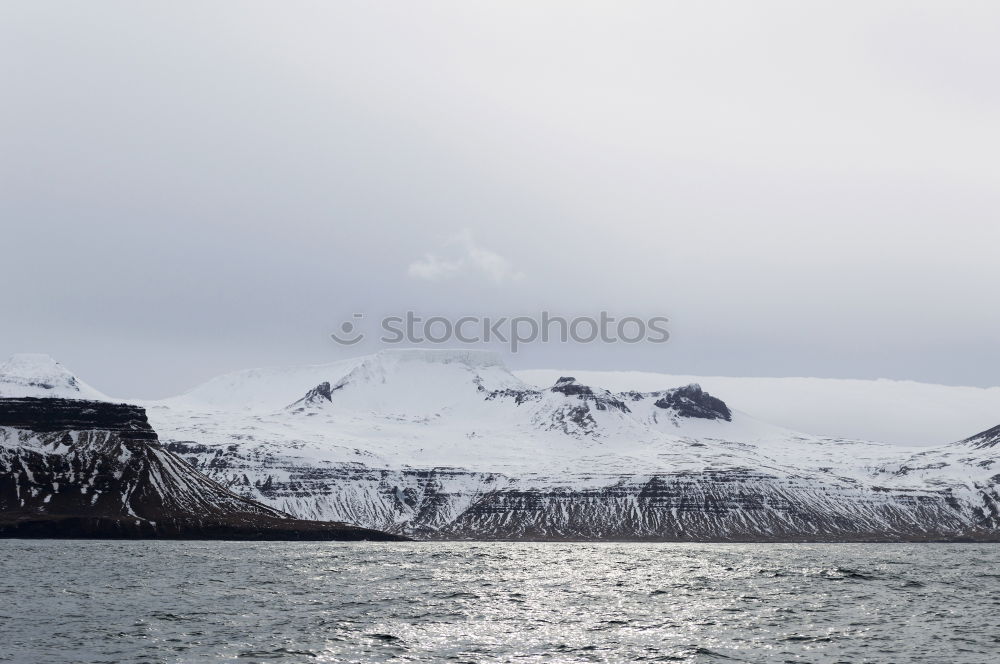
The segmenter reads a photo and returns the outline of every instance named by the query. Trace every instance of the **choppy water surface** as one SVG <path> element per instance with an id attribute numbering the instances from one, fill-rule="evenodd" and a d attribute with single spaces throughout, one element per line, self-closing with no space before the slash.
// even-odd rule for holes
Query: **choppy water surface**
<path id="1" fill-rule="evenodd" d="M 0 660 L 19 662 L 183 662 L 261 661 L 325 662 L 654 661 L 701 662 L 994 662 L 1000 660 L 1000 547 L 988 545 L 762 545 L 450 543 L 442 544 L 0 541 Z"/>

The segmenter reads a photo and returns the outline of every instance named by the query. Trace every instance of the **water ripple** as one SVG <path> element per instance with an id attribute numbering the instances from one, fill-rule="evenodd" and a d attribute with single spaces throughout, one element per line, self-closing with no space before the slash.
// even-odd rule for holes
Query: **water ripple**
<path id="1" fill-rule="evenodd" d="M 0 540 L 0 660 L 17 663 L 190 662 L 754 662 L 885 662 L 977 664 L 994 661 L 1000 639 L 996 624 L 1000 595 L 1000 548 L 993 545 L 757 545 L 486 543 L 291 543 L 31 541 Z"/>

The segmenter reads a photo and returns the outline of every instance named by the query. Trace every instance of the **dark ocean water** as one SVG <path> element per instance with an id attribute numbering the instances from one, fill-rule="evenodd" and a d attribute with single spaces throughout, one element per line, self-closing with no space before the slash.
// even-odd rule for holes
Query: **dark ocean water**
<path id="1" fill-rule="evenodd" d="M 1000 661 L 1000 545 L 784 545 L 407 543 L 403 544 L 37 541 L 0 540 L 0 660 L 15 662 L 609 662 L 867 662 L 992 663 Z"/>

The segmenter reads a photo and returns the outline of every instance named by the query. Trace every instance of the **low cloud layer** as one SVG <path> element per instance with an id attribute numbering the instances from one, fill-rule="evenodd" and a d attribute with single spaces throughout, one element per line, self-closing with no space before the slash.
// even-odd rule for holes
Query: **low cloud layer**
<path id="1" fill-rule="evenodd" d="M 407 273 L 410 277 L 433 282 L 464 277 L 480 277 L 497 284 L 523 279 L 525 274 L 516 270 L 509 260 L 497 253 L 481 246 L 476 242 L 471 231 L 465 230 L 450 238 L 445 244 L 445 258 L 429 253 L 410 264 Z"/>

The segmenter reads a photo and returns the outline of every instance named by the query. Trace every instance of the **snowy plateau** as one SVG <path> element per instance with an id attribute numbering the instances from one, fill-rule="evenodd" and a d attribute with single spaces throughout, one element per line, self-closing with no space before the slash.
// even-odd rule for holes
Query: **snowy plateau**
<path id="1" fill-rule="evenodd" d="M 300 519 L 342 522 L 420 539 L 538 539 L 708 541 L 1000 541 L 1000 427 L 990 430 L 983 418 L 996 414 L 990 426 L 1000 423 L 1000 391 L 878 381 L 832 381 L 820 379 L 704 379 L 699 384 L 660 375 L 541 372 L 513 373 L 490 351 L 394 350 L 330 364 L 282 369 L 255 369 L 220 376 L 180 396 L 158 401 L 125 401 L 143 408 L 162 448 L 233 493 Z M 46 356 L 16 356 L 0 367 L 0 400 L 29 397 L 113 401 Z M 934 418 L 925 406 L 929 389 L 935 396 L 946 430 L 968 420 L 969 430 L 933 445 L 923 437 L 902 445 L 906 423 L 883 443 L 821 433 L 862 410 L 875 430 L 893 428 L 877 418 Z M 0 446 L 15 447 L 20 439 L 9 432 L 0 438 Z M 802 413 L 802 403 L 817 414 L 815 427 Z M 788 425 L 796 418 L 812 432 L 804 433 Z M 745 395 L 753 407 L 748 415 L 739 399 Z"/>

